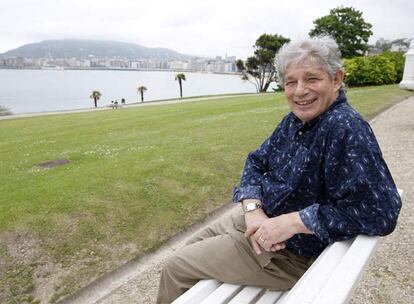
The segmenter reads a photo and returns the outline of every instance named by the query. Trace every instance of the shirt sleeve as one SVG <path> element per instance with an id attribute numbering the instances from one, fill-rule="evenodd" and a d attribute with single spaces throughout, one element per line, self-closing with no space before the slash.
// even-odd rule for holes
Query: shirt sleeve
<path id="1" fill-rule="evenodd" d="M 275 130 L 268 139 L 266 139 L 258 149 L 248 154 L 239 186 L 234 188 L 233 193 L 233 202 L 237 203 L 245 199 L 255 199 L 262 200 L 262 180 L 264 173 L 269 172 L 269 156 L 271 152 L 275 147 L 280 139 L 281 129 L 283 121 Z"/>
<path id="2" fill-rule="evenodd" d="M 386 235 L 394 231 L 401 206 L 401 200 L 394 182 L 382 156 L 379 146 L 371 129 L 365 121 L 359 120 L 356 122 L 345 124 L 335 127 L 328 141 L 326 157 L 323 164 L 324 188 L 326 200 L 312 205 L 300 211 L 300 216 L 305 226 L 313 232 L 323 242 L 330 243 L 351 238 L 358 234 L 373 235 Z"/>

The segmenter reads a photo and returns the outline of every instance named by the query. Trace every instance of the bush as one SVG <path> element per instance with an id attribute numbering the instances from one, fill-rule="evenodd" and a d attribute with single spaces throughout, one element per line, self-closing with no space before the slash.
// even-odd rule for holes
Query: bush
<path id="1" fill-rule="evenodd" d="M 403 75 L 404 65 L 404 57 L 401 53 L 393 52 L 384 52 L 383 54 L 367 57 L 357 57 L 350 59 L 345 59 L 344 63 L 345 69 L 345 83 L 350 86 L 355 85 L 380 85 L 397 83 L 401 81 Z"/>
<path id="2" fill-rule="evenodd" d="M 0 116 L 2 116 L 11 115 L 12 113 L 10 110 L 5 107 L 4 107 L 0 105 Z"/>
<path id="3" fill-rule="evenodd" d="M 357 57 L 350 59 L 345 59 L 344 61 L 345 75 L 345 80 L 344 80 L 346 84 L 351 86 L 354 85 L 362 84 L 365 82 L 364 75 L 367 74 L 367 61 L 365 57 Z"/>
<path id="4" fill-rule="evenodd" d="M 400 52 L 395 52 L 387 51 L 383 53 L 380 55 L 388 58 L 394 63 L 397 75 L 396 78 L 396 83 L 402 82 L 401 81 L 403 77 L 404 68 L 405 64 L 405 60 L 404 55 Z"/>

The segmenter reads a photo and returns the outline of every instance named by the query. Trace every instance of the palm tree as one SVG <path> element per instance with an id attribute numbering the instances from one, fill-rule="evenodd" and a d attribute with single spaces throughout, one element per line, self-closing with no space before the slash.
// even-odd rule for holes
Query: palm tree
<path id="1" fill-rule="evenodd" d="M 184 80 L 186 80 L 185 75 L 186 74 L 180 73 L 176 75 L 175 80 L 178 80 L 180 89 L 180 96 L 182 99 L 182 80 L 186 81 Z"/>
<path id="2" fill-rule="evenodd" d="M 141 98 L 141 102 L 144 102 L 144 92 L 148 89 L 144 86 L 140 86 L 137 88 L 137 92 L 140 94 Z"/>
<path id="3" fill-rule="evenodd" d="M 93 91 L 91 95 L 90 94 L 90 98 L 94 100 L 94 103 L 96 109 L 97 107 L 97 102 L 100 98 L 103 95 L 98 91 Z"/>

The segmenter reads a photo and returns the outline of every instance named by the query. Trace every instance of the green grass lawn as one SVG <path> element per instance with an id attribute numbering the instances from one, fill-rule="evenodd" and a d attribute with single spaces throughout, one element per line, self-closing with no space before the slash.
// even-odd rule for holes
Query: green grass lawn
<path id="1" fill-rule="evenodd" d="M 101 275 L 144 253 L 155 249 L 172 236 L 219 207 L 230 202 L 232 189 L 238 181 L 247 153 L 255 148 L 268 136 L 288 110 L 283 93 L 274 93 L 168 105 L 158 105 L 117 110 L 15 119 L 0 121 L 0 303 L 11 303 L 46 301 L 54 302 L 82 287 Z M 351 88 L 347 94 L 355 108 L 368 118 L 413 93 L 394 86 Z M 71 163 L 50 169 L 41 169 L 37 165 L 43 162 L 66 157 Z M 39 290 L 47 290 L 42 295 Z"/>

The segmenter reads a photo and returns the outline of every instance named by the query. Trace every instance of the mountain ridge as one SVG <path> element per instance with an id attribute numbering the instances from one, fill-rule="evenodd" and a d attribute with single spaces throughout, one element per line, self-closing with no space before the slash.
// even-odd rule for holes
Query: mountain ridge
<path id="1" fill-rule="evenodd" d="M 46 40 L 39 42 L 26 44 L 19 47 L 0 54 L 1 57 L 50 58 L 50 59 L 63 58 L 76 58 L 80 59 L 103 58 L 114 58 L 134 60 L 163 59 L 161 60 L 176 60 L 193 58 L 193 56 L 182 54 L 170 49 L 160 47 L 156 48 L 152 48 L 133 43 L 107 40 L 70 39 L 58 39 L 54 40 Z"/>

